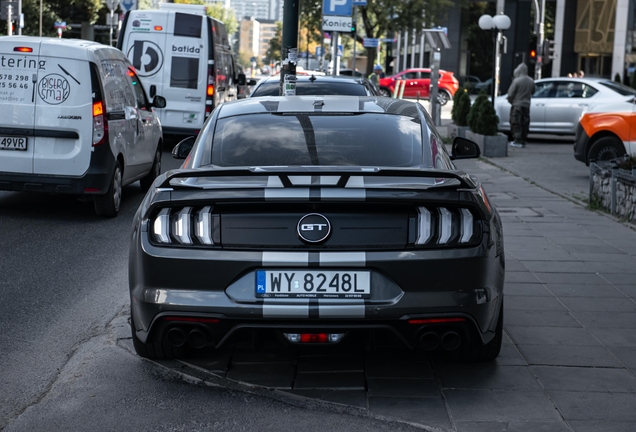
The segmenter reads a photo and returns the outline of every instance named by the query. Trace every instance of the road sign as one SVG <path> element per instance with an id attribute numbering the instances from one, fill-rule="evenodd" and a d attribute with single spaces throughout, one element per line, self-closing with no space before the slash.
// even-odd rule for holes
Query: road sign
<path id="1" fill-rule="evenodd" d="M 338 50 L 337 55 L 338 57 L 342 57 L 343 55 L 343 45 L 338 45 Z"/>
<path id="2" fill-rule="evenodd" d="M 120 7 L 122 11 L 124 13 L 129 11 L 138 9 L 138 0 L 121 0 Z"/>
<path id="3" fill-rule="evenodd" d="M 353 8 L 353 0 L 323 0 L 323 8 L 322 6 L 323 15 L 346 16 L 351 16 Z"/>
<path id="4" fill-rule="evenodd" d="M 367 6 L 367 0 L 353 0 L 353 6 Z"/>
<path id="5" fill-rule="evenodd" d="M 113 26 L 117 26 L 119 22 L 120 16 L 119 18 L 119 14 L 113 14 L 112 16 L 109 14 L 107 14 L 106 17 L 106 25 Z"/>
<path id="6" fill-rule="evenodd" d="M 350 31 L 352 23 L 352 16 L 323 16 L 322 23 L 322 30 L 325 31 L 351 32 Z"/>
<path id="7" fill-rule="evenodd" d="M 104 4 L 105 3 L 109 10 L 115 10 L 119 4 L 120 0 L 104 0 Z"/>
<path id="8" fill-rule="evenodd" d="M 11 21 L 19 19 L 18 1 L 13 2 L 9 1 L 2 1 L 0 4 L 0 20 L 5 21 L 7 20 L 9 6 L 11 6 Z"/>
<path id="9" fill-rule="evenodd" d="M 363 38 L 363 45 L 366 49 L 366 47 L 377 48 L 379 44 L 379 39 L 375 38 Z"/>
<path id="10" fill-rule="evenodd" d="M 54 28 L 57 29 L 66 29 L 67 25 L 66 26 L 66 22 L 55 22 L 54 24 Z"/>
<path id="11" fill-rule="evenodd" d="M 322 47 L 317 45 L 316 50 L 315 56 L 318 57 L 322 57 L 323 53 L 322 51 Z"/>

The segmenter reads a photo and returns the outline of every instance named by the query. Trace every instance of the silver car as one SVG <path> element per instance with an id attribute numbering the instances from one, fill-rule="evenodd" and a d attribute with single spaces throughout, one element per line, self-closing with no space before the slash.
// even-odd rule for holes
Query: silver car
<path id="1" fill-rule="evenodd" d="M 530 132 L 569 135 L 575 135 L 575 130 L 582 113 L 595 103 L 631 99 L 636 95 L 636 90 L 614 81 L 601 78 L 572 78 L 564 77 L 540 79 L 535 82 L 535 92 L 531 99 L 530 114 Z M 499 130 L 506 133 L 510 132 L 510 105 L 505 95 L 495 98 L 495 109 L 499 118 Z"/>

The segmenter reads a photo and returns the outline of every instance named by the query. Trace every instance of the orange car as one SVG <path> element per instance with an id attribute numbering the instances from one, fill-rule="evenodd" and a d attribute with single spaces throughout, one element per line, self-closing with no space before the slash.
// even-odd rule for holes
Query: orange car
<path id="1" fill-rule="evenodd" d="M 392 96 L 398 80 L 405 80 L 405 85 L 403 98 L 417 98 L 428 99 L 430 90 L 430 79 L 431 69 L 408 69 L 391 76 L 379 79 L 380 93 L 385 96 Z M 453 96 L 459 87 L 459 82 L 454 76 L 453 72 L 443 70 L 439 70 L 439 77 L 438 84 L 439 94 L 438 98 L 441 105 L 445 105 Z"/>
<path id="2" fill-rule="evenodd" d="M 636 155 L 636 108 L 633 97 L 627 100 L 610 102 L 593 106 L 581 116 L 576 131 L 576 140 L 574 146 L 574 155 L 576 159 L 589 165 L 591 160 L 607 160 L 617 158 L 626 154 Z"/>

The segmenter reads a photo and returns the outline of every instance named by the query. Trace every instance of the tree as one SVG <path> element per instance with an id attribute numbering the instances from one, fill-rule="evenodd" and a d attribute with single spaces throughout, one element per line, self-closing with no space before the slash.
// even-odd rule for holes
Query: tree
<path id="1" fill-rule="evenodd" d="M 276 22 L 276 30 L 274 36 L 270 39 L 269 46 L 265 57 L 268 63 L 276 62 L 281 60 L 281 52 L 282 38 L 283 22 Z"/>
<path id="2" fill-rule="evenodd" d="M 207 3 L 201 2 L 207 5 L 207 12 L 208 16 L 215 18 L 224 23 L 228 33 L 228 35 L 234 35 L 238 29 L 238 22 L 233 9 L 225 8 L 223 4 L 219 2 L 215 3 Z"/>
<path id="3" fill-rule="evenodd" d="M 75 23 L 88 22 L 92 24 L 96 22 L 98 18 L 100 10 L 105 7 L 101 0 L 48 0 L 42 3 L 42 36 L 56 36 L 56 31 L 53 26 L 55 21 L 64 21 L 70 24 Z M 24 22 L 25 26 L 22 31 L 22 35 L 39 36 L 40 18 L 40 0 L 22 0 L 22 11 L 25 17 Z"/>

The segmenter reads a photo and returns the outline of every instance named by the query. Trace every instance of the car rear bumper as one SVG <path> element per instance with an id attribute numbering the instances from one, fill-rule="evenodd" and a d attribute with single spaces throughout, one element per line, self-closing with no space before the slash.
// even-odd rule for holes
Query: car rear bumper
<path id="1" fill-rule="evenodd" d="M 16 173 L 0 172 L 0 190 L 17 191 L 29 191 L 66 194 L 82 194 L 99 195 L 107 192 L 114 171 L 115 159 L 108 145 L 102 145 L 95 147 L 91 155 L 90 164 L 85 174 L 81 176 L 46 175 L 25 173 Z"/>
<path id="2" fill-rule="evenodd" d="M 409 320 L 443 317 L 464 317 L 464 321 L 458 324 L 466 334 L 477 335 L 484 344 L 492 338 L 503 294 L 504 270 L 503 255 L 496 256 L 496 249 L 486 236 L 479 246 L 459 249 L 359 252 L 364 259 L 352 260 L 349 252 L 330 252 L 329 266 L 325 265 L 320 252 L 315 252 L 315 262 L 272 262 L 259 251 L 209 250 L 203 252 L 179 248 L 156 247 L 148 242 L 145 233 L 135 232 L 131 246 L 130 263 L 130 288 L 133 319 L 137 328 L 137 337 L 143 342 L 161 340 L 175 322 L 174 317 L 185 317 L 189 319 L 214 318 L 219 322 L 195 324 L 204 327 L 219 347 L 241 329 L 264 327 L 294 333 L 303 329 L 356 331 L 381 327 L 396 335 L 411 347 L 425 325 L 409 324 Z M 292 267 L 297 269 L 317 267 L 337 269 L 369 270 L 371 274 L 371 299 L 262 299 L 255 296 L 255 272 L 259 269 L 283 269 Z"/>
<path id="3" fill-rule="evenodd" d="M 588 146 L 590 138 L 580 123 L 576 127 L 574 148 L 574 158 L 584 163 L 589 166 L 588 153 Z"/>

